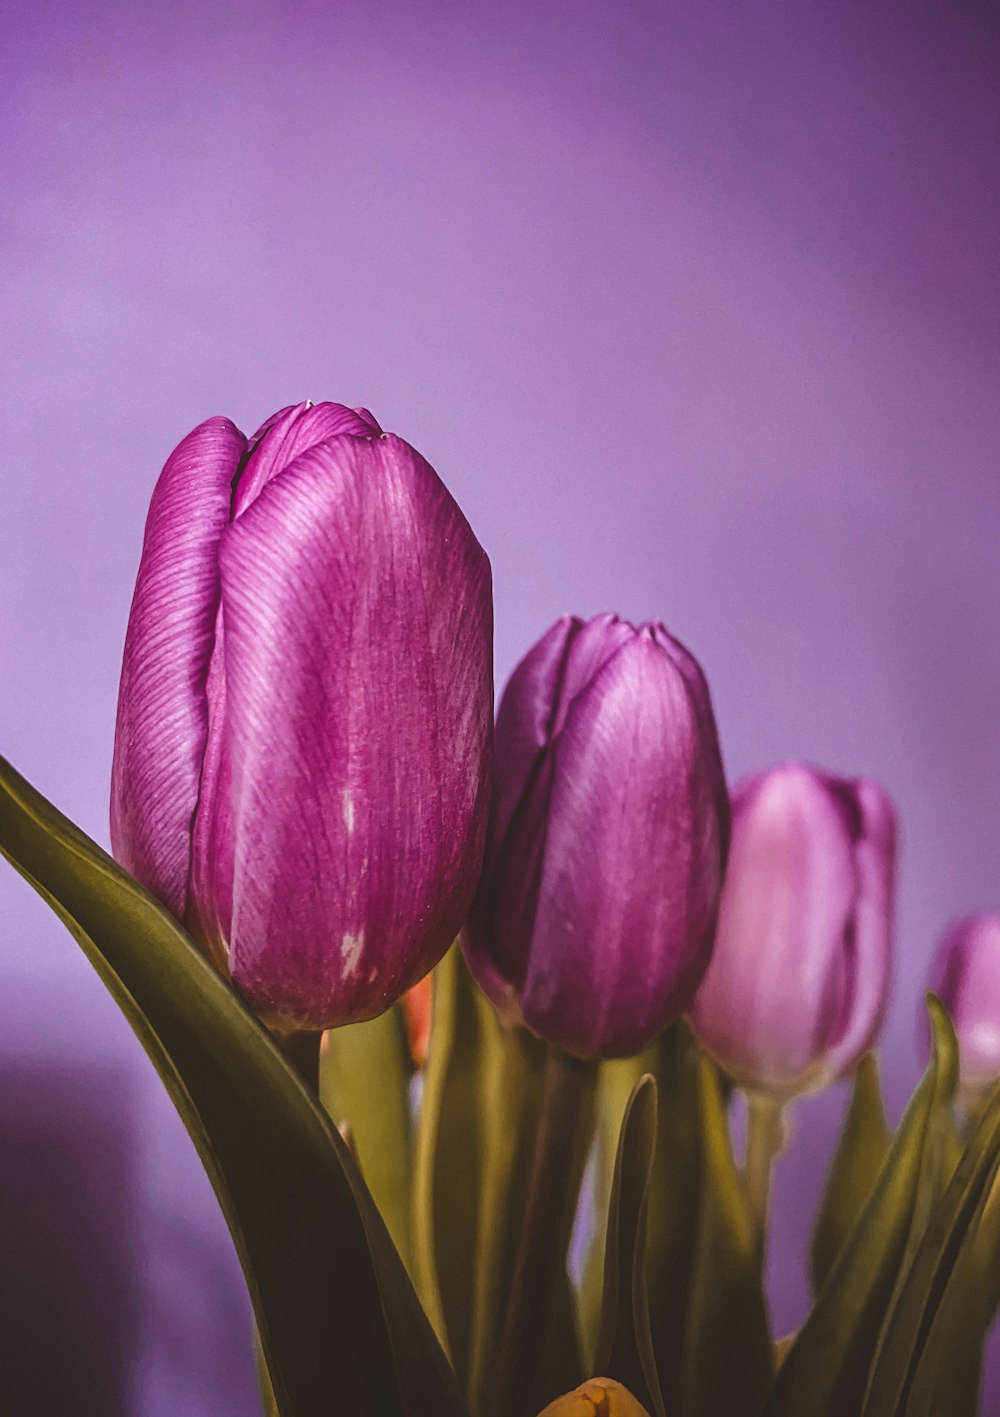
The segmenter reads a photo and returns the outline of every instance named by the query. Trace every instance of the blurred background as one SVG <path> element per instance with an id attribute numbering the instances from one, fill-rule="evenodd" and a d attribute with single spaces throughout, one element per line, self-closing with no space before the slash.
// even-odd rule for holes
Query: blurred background
<path id="1" fill-rule="evenodd" d="M 734 777 L 790 755 L 883 779 L 899 802 L 904 830 L 896 994 L 883 1045 L 892 1116 L 917 1077 L 916 1017 L 926 963 L 939 927 L 956 912 L 1000 909 L 1000 398 L 1000 20 L 986 5 L 738 0 L 523 0 L 499 6 L 460 0 L 110 4 L 87 0 L 6 0 L 0 79 L 3 441 L 0 484 L 0 750 L 103 843 L 119 658 L 149 492 L 167 452 L 196 421 L 223 411 L 249 431 L 278 406 L 307 397 L 364 404 L 428 455 L 454 491 L 494 561 L 498 685 L 535 635 L 563 610 L 660 616 L 702 658 L 714 690 L 728 768 Z M 247 1301 L 223 1223 L 190 1144 L 138 1045 L 68 935 L 11 870 L 0 868 L 0 1362 L 20 1414 L 93 1413 L 108 1417 L 245 1417 L 256 1410 Z M 845 1097 L 838 1089 L 797 1107 L 793 1142 L 778 1172 L 771 1282 L 776 1332 L 792 1329 L 804 1312 L 806 1239 Z M 994 1363 L 983 1410 L 1000 1414 L 1000 1366 Z"/>

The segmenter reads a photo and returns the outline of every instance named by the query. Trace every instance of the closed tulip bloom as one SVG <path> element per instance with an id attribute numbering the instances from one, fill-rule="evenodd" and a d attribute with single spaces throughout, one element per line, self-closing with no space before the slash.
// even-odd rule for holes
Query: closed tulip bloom
<path id="1" fill-rule="evenodd" d="M 227 418 L 210 418 L 185 438 L 165 465 L 153 495 L 125 645 L 112 776 L 111 841 L 117 858 L 185 924 L 266 1021 L 280 1029 L 318 1029 L 372 1017 L 432 968 L 462 923 L 478 878 L 486 824 L 491 737 L 491 591 L 489 562 L 456 504 L 429 464 L 400 438 L 383 433 L 369 412 L 323 403 L 282 409 L 248 441 Z"/>
<path id="2" fill-rule="evenodd" d="M 712 960 L 695 1000 L 691 1019 L 702 1043 L 738 1082 L 751 1088 L 789 1095 L 816 1087 L 848 1070 L 873 1042 L 884 1016 L 890 981 L 896 839 L 895 813 L 887 794 L 872 780 L 849 780 L 791 762 L 743 782 L 733 793 L 732 837 Z"/>
<path id="3" fill-rule="evenodd" d="M 961 1077 L 964 1085 L 975 1092 L 985 1089 L 1000 1076 L 1000 916 L 972 915 L 954 922 L 941 939 L 932 964 L 927 987 L 941 999 L 953 1021 L 959 1042 Z"/>
<path id="4" fill-rule="evenodd" d="M 610 613 L 585 623 L 574 616 L 560 619 L 516 668 L 503 696 L 497 720 L 495 782 L 484 873 L 464 941 L 470 968 L 505 1018 L 524 1023 L 541 1038 L 581 1057 L 629 1055 L 641 1049 L 688 1005 L 708 961 L 721 879 L 727 804 L 716 730 L 706 681 L 695 659 L 658 624 L 631 625 Z"/>
<path id="5" fill-rule="evenodd" d="M 647 1409 L 621 1384 L 607 1378 L 592 1378 L 573 1391 L 557 1399 L 546 1407 L 538 1417 L 649 1417 Z"/>

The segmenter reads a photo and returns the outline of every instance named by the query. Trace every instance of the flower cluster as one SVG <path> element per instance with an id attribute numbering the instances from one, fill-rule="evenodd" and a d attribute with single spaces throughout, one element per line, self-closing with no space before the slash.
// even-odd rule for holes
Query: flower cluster
<path id="1" fill-rule="evenodd" d="M 185 438 L 167 462 L 153 497 L 126 643 L 112 781 L 112 841 L 117 857 L 180 918 L 267 1022 L 283 1031 L 331 1028 L 380 1013 L 429 971 L 465 921 L 464 944 L 471 972 L 504 1018 L 583 1058 L 634 1055 L 687 1010 L 704 1045 L 741 1084 L 792 1093 L 842 1075 L 872 1043 L 885 1010 L 890 976 L 895 838 L 894 809 L 882 788 L 790 763 L 740 783 L 728 801 L 709 688 L 696 658 L 657 621 L 635 626 L 612 614 L 558 620 L 517 666 L 500 703 L 491 790 L 491 603 L 489 561 L 433 468 L 365 411 L 327 403 L 282 409 L 248 440 L 227 419 L 212 418 Z"/>
<path id="2" fill-rule="evenodd" d="M 285 1417 L 327 1412 L 330 1395 L 369 1417 L 713 1417 L 889 1417 L 971 1409 L 984 1337 L 1000 1298 L 1000 917 L 968 916 L 946 930 L 930 971 L 928 1072 L 894 1132 L 885 1123 L 872 1048 L 888 1009 L 892 975 L 898 820 L 880 783 L 788 761 L 727 786 L 711 695 L 699 661 L 659 620 L 563 616 L 514 668 L 493 721 L 491 564 L 459 507 L 427 460 L 362 409 L 307 403 L 280 410 L 249 438 L 223 417 L 200 424 L 170 455 L 153 493 L 124 649 L 111 788 L 112 862 L 0 761 L 0 848 L 70 923 L 162 1073 L 215 1182 L 255 1300 L 265 1409 Z M 811 1270 L 818 1301 L 799 1333 L 773 1343 L 764 1280 L 770 1179 L 793 1098 L 851 1076 L 852 1100 L 812 1240 Z M 729 1099 L 744 1095 L 746 1143 L 732 1144 Z"/>
<path id="3" fill-rule="evenodd" d="M 280 1031 L 332 1028 L 381 1013 L 426 975 L 460 930 L 470 970 L 503 1019 L 583 1058 L 635 1055 L 685 1011 L 705 1048 L 741 1086 L 792 1096 L 847 1073 L 875 1040 L 889 1001 L 897 827 L 892 802 L 880 784 L 788 762 L 726 788 L 709 688 L 697 659 L 657 621 L 635 626 L 613 614 L 559 619 L 516 666 L 500 702 L 493 755 L 490 564 L 458 507 L 428 462 L 363 409 L 308 403 L 279 410 L 249 439 L 225 418 L 211 418 L 187 436 L 166 462 L 152 499 L 125 647 L 113 767 L 111 826 L 116 857 L 179 918 L 265 1021 Z M 946 932 L 928 982 L 955 1016 L 966 1075 L 980 1085 L 1000 1075 L 1000 921 L 971 916 Z"/>

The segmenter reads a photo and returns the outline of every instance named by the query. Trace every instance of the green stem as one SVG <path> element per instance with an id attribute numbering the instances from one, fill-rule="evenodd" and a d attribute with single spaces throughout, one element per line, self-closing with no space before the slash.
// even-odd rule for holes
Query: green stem
<path id="1" fill-rule="evenodd" d="M 765 1245 L 770 1205 L 771 1187 L 774 1163 L 783 1148 L 785 1137 L 783 1118 L 784 1102 L 764 1092 L 747 1092 L 747 1125 L 744 1173 L 751 1210 L 757 1227 L 761 1251 Z"/>
<path id="2" fill-rule="evenodd" d="M 496 1417 L 519 1411 L 531 1389 L 556 1265 L 563 1262 L 577 1201 L 577 1187 L 567 1184 L 578 1148 L 579 1134 L 593 1072 L 592 1066 L 551 1047 L 546 1058 L 540 1114 L 527 1199 L 516 1252 L 511 1293 L 500 1340 L 492 1409 Z"/>

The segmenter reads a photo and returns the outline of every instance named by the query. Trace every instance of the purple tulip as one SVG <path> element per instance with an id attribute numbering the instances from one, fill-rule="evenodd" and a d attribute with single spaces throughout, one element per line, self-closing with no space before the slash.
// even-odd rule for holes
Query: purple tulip
<path id="1" fill-rule="evenodd" d="M 872 1043 L 881 1024 L 887 1002 L 890 976 L 896 833 L 894 806 L 875 782 L 846 780 L 800 764 L 786 764 L 745 781 L 734 790 L 731 843 L 712 961 L 696 997 L 691 1019 L 703 1044 L 737 1081 L 750 1088 L 790 1094 L 818 1086 L 848 1070 Z"/>
<path id="2" fill-rule="evenodd" d="M 466 955 L 477 981 L 507 1019 L 523 1022 L 540 1037 L 582 1057 L 626 1055 L 640 1050 L 688 1005 L 708 961 L 719 893 L 728 805 L 710 696 L 702 671 L 692 656 L 657 623 L 637 627 L 605 613 L 586 623 L 571 616 L 559 620 L 518 665 L 504 693 L 497 721 L 495 784 L 483 877 L 465 938 Z"/>
<path id="3" fill-rule="evenodd" d="M 963 1084 L 979 1092 L 1000 1077 L 1000 916 L 974 915 L 955 921 L 942 937 L 931 966 L 928 988 L 937 995 L 950 1013 L 958 1036 Z"/>
<path id="4" fill-rule="evenodd" d="M 226 418 L 209 418 L 170 455 L 153 495 L 125 646 L 112 779 L 112 843 L 116 857 L 185 924 L 266 1021 L 281 1029 L 320 1029 L 380 1013 L 435 964 L 463 922 L 478 877 L 486 826 L 492 719 L 491 655 L 492 609 L 489 562 L 456 504 L 431 467 L 408 444 L 382 431 L 369 412 L 325 403 L 282 409 L 249 441 Z"/>

